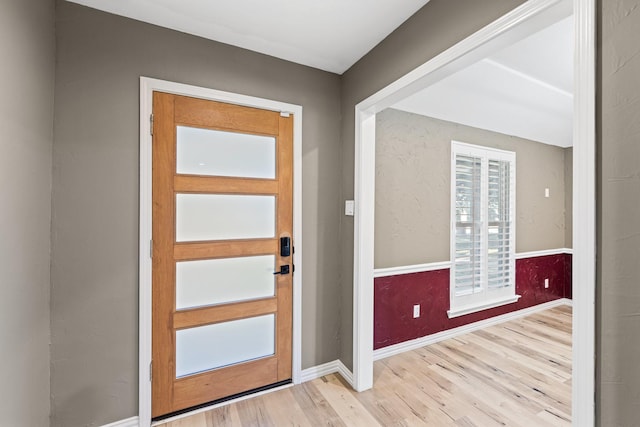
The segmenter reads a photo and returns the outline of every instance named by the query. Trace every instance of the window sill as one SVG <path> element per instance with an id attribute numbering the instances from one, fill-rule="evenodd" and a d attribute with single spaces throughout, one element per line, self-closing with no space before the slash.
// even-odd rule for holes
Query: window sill
<path id="1" fill-rule="evenodd" d="M 509 296 L 509 297 L 491 301 L 475 305 L 456 308 L 447 311 L 448 318 L 454 318 L 481 311 L 517 302 L 521 296 L 519 295 Z"/>

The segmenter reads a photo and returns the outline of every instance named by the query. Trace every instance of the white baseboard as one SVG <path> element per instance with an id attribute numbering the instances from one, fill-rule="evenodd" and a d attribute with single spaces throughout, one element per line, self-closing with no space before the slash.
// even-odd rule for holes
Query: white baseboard
<path id="1" fill-rule="evenodd" d="M 301 377 L 301 382 L 307 382 L 322 377 L 322 376 L 336 373 L 340 374 L 350 385 L 353 385 L 353 373 L 338 359 L 327 363 L 302 370 Z"/>
<path id="2" fill-rule="evenodd" d="M 139 416 L 135 416 L 130 418 L 118 421 L 105 425 L 101 426 L 104 427 L 139 427 Z"/>
<path id="3" fill-rule="evenodd" d="M 572 301 L 565 298 L 555 300 L 501 315 L 462 326 L 419 338 L 385 347 L 374 351 L 373 360 L 378 360 L 409 351 L 432 344 L 464 334 L 519 318 L 562 305 L 568 305 L 572 306 Z"/>
<path id="4" fill-rule="evenodd" d="M 339 372 L 339 368 L 338 364 L 339 360 L 335 360 L 330 362 L 329 362 L 302 370 L 300 378 L 301 383 L 314 380 L 323 376 Z"/>
<path id="5" fill-rule="evenodd" d="M 338 364 L 338 372 L 349 385 L 353 388 L 353 373 L 339 360 L 337 360 Z"/>

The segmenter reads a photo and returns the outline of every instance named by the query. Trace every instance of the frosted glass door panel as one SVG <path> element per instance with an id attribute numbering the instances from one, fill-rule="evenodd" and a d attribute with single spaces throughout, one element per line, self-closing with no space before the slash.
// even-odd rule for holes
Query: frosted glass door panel
<path id="1" fill-rule="evenodd" d="M 176 331 L 176 374 L 177 378 L 248 361 L 272 355 L 275 349 L 274 338 L 275 316 L 272 314 Z"/>
<path id="2" fill-rule="evenodd" d="M 276 171 L 276 142 L 274 137 L 204 129 L 181 126 L 177 126 L 177 173 L 184 174 L 274 179 Z"/>
<path id="3" fill-rule="evenodd" d="M 273 297 L 275 288 L 273 275 L 275 260 L 275 256 L 271 255 L 261 256 L 180 262 L 176 262 L 176 310 L 216 304 L 236 302 L 246 300 Z"/>
<path id="4" fill-rule="evenodd" d="M 198 194 L 176 194 L 176 238 L 177 242 L 193 241 L 244 239 L 273 238 L 275 234 L 275 196 L 218 195 Z"/>

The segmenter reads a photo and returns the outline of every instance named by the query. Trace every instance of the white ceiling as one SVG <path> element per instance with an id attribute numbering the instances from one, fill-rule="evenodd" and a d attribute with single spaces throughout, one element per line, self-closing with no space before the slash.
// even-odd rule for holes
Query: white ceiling
<path id="1" fill-rule="evenodd" d="M 382 1 L 360 0 L 246 0 L 225 1 L 188 0 L 67 0 L 108 12 L 244 48 L 305 65 L 341 74 L 430 0 L 404 0 Z M 572 146 L 573 100 L 573 24 L 570 16 L 450 76 L 397 104 L 393 108 L 563 147 Z"/>
<path id="2" fill-rule="evenodd" d="M 572 146 L 573 106 L 573 20 L 570 16 L 448 77 L 392 107 L 398 109 L 540 142 L 565 147 Z"/>
<path id="3" fill-rule="evenodd" d="M 397 0 L 387 1 L 353 0 L 240 0 L 225 1 L 186 0 L 69 0 L 83 5 L 157 25 L 240 47 L 301 64 L 340 74 L 344 72 L 430 0 Z"/>

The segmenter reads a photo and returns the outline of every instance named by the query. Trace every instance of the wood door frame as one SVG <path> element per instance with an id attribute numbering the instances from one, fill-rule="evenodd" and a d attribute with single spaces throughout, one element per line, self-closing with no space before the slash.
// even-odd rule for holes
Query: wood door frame
<path id="1" fill-rule="evenodd" d="M 596 245 L 595 232 L 596 199 L 595 174 L 595 100 L 596 0 L 530 0 L 458 43 L 356 105 L 355 129 L 354 196 L 356 204 L 354 227 L 353 386 L 358 391 L 368 390 L 373 384 L 373 317 L 374 241 L 375 147 L 375 120 L 376 114 L 408 96 L 438 81 L 480 58 L 489 50 L 512 43 L 514 37 L 520 36 L 545 20 L 566 12 L 566 8 L 573 8 L 575 37 L 574 90 L 574 102 L 573 217 L 573 283 L 578 285 L 573 288 L 573 366 L 572 401 L 573 425 L 592 426 L 595 421 L 595 264 Z"/>
<path id="2" fill-rule="evenodd" d="M 206 88 L 160 80 L 146 77 L 140 77 L 140 155 L 139 210 L 139 418 L 139 426 L 151 426 L 151 383 L 150 378 L 152 309 L 151 311 L 152 291 L 152 260 L 150 256 L 150 242 L 152 238 L 152 142 L 150 122 L 153 103 L 153 92 L 158 91 L 268 110 L 290 113 L 294 115 L 293 134 L 293 179 L 294 183 L 293 196 L 293 237 L 296 248 L 293 259 L 296 269 L 293 279 L 293 325 L 292 348 L 292 379 L 294 384 L 301 383 L 301 366 L 302 248 L 302 106 Z"/>

